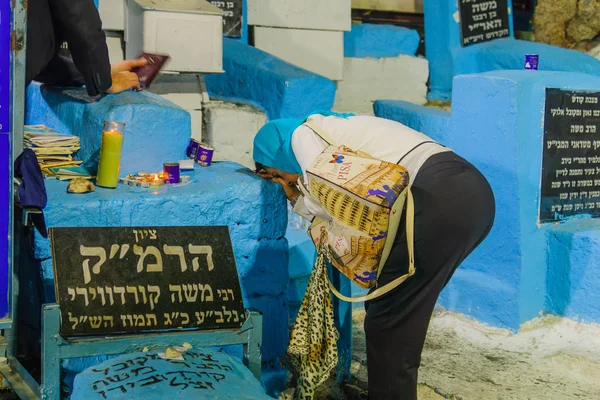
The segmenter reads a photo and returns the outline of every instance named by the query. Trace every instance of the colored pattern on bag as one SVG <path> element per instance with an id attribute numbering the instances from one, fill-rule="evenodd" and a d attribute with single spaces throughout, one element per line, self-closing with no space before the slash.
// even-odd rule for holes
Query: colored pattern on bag
<path id="1" fill-rule="evenodd" d="M 311 194 L 317 198 L 319 202 L 332 218 L 330 221 L 314 220 L 309 232 L 313 240 L 320 236 L 321 228 L 325 228 L 328 234 L 328 242 L 333 257 L 332 264 L 360 287 L 369 288 L 375 285 L 387 240 L 392 207 L 404 205 L 409 178 L 407 170 L 399 165 L 375 159 L 363 153 L 353 151 L 344 146 L 336 147 L 331 145 L 319 155 L 308 170 L 308 186 Z"/>

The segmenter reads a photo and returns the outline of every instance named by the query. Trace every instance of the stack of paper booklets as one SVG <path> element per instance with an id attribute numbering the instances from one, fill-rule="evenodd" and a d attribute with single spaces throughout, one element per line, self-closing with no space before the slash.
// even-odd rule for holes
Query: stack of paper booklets
<path id="1" fill-rule="evenodd" d="M 82 160 L 75 160 L 73 156 L 80 148 L 80 144 L 79 137 L 72 135 L 61 134 L 54 130 L 43 125 L 36 125 L 34 126 L 25 126 L 24 133 L 24 146 L 34 151 L 36 155 L 41 169 L 46 177 L 53 177 L 62 180 L 67 180 L 75 178 L 92 178 L 88 171 L 80 166 Z"/>

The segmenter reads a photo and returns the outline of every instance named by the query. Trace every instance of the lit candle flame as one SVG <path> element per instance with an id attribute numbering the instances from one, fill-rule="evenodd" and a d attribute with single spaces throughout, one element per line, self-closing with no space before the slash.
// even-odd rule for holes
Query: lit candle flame
<path id="1" fill-rule="evenodd" d="M 158 174 L 155 174 L 154 178 L 154 182 L 159 182 L 160 180 L 160 179 Z"/>

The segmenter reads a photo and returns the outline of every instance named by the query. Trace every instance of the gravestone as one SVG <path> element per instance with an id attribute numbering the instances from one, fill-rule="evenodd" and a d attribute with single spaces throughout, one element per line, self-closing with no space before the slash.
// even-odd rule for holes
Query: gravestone
<path id="1" fill-rule="evenodd" d="M 576 215 L 600 217 L 600 92 L 573 91 L 548 88 L 546 92 L 541 191 L 540 211 L 539 222 L 557 222 Z"/>
<path id="2" fill-rule="evenodd" d="M 461 32 L 461 45 L 465 46 L 510 36 L 508 8 L 507 0 L 459 0 L 459 5 Z"/>
<path id="3" fill-rule="evenodd" d="M 235 38 L 239 38 L 242 36 L 243 18 L 243 0 L 208 0 L 211 4 L 219 8 L 224 12 L 223 19 L 223 34 L 228 37 Z"/>
<path id="4" fill-rule="evenodd" d="M 242 363 L 221 352 L 195 348 L 185 352 L 176 359 L 162 358 L 163 354 L 154 351 L 134 353 L 116 357 L 88 369 L 76 376 L 71 400 L 118 400 L 141 399 L 154 400 L 190 398 L 191 399 L 246 399 L 265 400 L 270 399 L 260 384 Z"/>
<path id="5" fill-rule="evenodd" d="M 66 336 L 85 335 L 99 335 L 180 329 L 233 329 L 241 327 L 245 319 L 241 290 L 228 228 L 224 227 L 153 227 L 135 228 L 121 227 L 117 228 L 55 228 L 50 231 L 55 278 L 56 297 L 61 309 L 61 333 Z"/>

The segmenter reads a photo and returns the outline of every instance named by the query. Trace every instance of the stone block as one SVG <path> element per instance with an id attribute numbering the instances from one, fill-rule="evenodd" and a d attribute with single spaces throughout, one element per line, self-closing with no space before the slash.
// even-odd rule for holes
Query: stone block
<path id="1" fill-rule="evenodd" d="M 45 214 L 48 227 L 145 226 L 208 226 L 227 225 L 229 229 L 246 307 L 262 311 L 264 324 L 262 355 L 265 368 L 272 369 L 278 366 L 278 358 L 285 354 L 288 337 L 288 316 L 286 290 L 288 278 L 288 244 L 284 237 L 287 223 L 286 201 L 279 186 L 258 178 L 250 171 L 235 163 L 214 163 L 208 168 L 197 167 L 188 184 L 180 186 L 165 186 L 157 190 L 151 190 L 121 185 L 111 190 L 99 188 L 83 197 L 66 193 L 66 183 L 53 180 L 47 181 L 48 203 Z M 34 255 L 40 265 L 47 289 L 51 287 L 53 276 L 49 241 L 36 234 L 34 241 Z"/>
<path id="2" fill-rule="evenodd" d="M 335 31 L 297 29 L 262 27 L 256 26 L 254 30 L 254 46 L 264 51 L 299 67 L 333 80 L 342 80 L 344 71 L 344 36 L 342 31 Z"/>
<path id="3" fill-rule="evenodd" d="M 160 74 L 152 84 L 148 91 L 155 94 L 159 95 L 186 110 L 197 110 L 202 109 L 203 96 L 202 93 L 203 92 L 200 80 L 200 76 L 196 74 Z"/>
<path id="4" fill-rule="evenodd" d="M 117 389 L 118 393 L 117 398 L 142 398 L 150 400 L 155 399 L 194 397 L 202 398 L 208 389 L 208 385 L 190 385 L 189 375 L 189 366 L 185 363 L 159 357 L 156 350 L 149 352 L 136 352 L 119 356 L 89 368 L 75 377 L 71 400 L 101 400 L 107 398 L 106 393 L 110 393 L 112 388 Z M 215 364 L 230 367 L 219 369 L 219 377 L 207 373 L 206 382 L 210 387 L 211 397 L 223 399 L 233 399 L 248 398 L 260 400 L 272 399 L 265 392 L 261 385 L 239 359 L 235 359 L 224 353 L 205 349 L 192 349 L 182 355 L 187 362 L 200 361 L 209 357 Z M 114 384 L 111 379 L 115 374 L 120 379 Z M 156 375 L 169 377 L 166 379 L 154 379 Z M 107 372 L 108 377 L 108 384 L 104 380 Z M 132 366 L 123 370 L 122 365 Z M 99 381 L 105 383 L 100 386 Z"/>
<path id="5" fill-rule="evenodd" d="M 600 77 L 573 73 L 517 71 L 496 71 L 483 74 L 458 76 L 454 81 L 451 129 L 445 144 L 478 167 L 491 184 L 496 200 L 496 218 L 494 227 L 486 240 L 460 267 L 442 295 L 441 304 L 455 310 L 466 313 L 484 322 L 517 330 L 520 324 L 538 316 L 540 312 L 560 310 L 561 299 L 557 295 L 556 279 L 566 267 L 557 267 L 566 258 L 554 251 L 561 252 L 560 246 L 548 246 L 548 237 L 558 230 L 584 230 L 581 219 L 569 219 L 559 226 L 554 224 L 538 224 L 544 123 L 544 102 L 546 88 L 567 88 L 571 90 L 585 90 L 600 91 Z M 587 288 L 582 284 L 582 291 L 577 294 L 578 303 L 575 309 L 590 313 L 583 305 Z M 589 234 L 585 231 L 577 238 L 578 248 L 583 248 Z M 597 222 L 587 219 L 586 223 L 597 226 Z M 598 273 L 594 270 L 585 272 L 591 276 Z M 586 296 L 591 300 L 595 295 L 590 293 Z M 561 262 L 548 262 L 553 259 Z"/>
<path id="6" fill-rule="evenodd" d="M 222 10 L 203 0 L 190 0 L 183 2 L 155 2 L 151 0 L 127 0 L 126 24 L 125 39 L 127 44 L 126 55 L 128 59 L 135 58 L 143 51 L 161 54 L 169 54 L 171 59 L 164 67 L 164 71 L 182 72 L 215 73 L 222 72 L 222 45 L 223 33 Z M 194 37 L 198 40 L 189 40 Z"/>
<path id="7" fill-rule="evenodd" d="M 248 0 L 248 25 L 275 27 L 306 29 L 345 31 L 350 30 L 351 24 L 351 0 L 331 0 L 327 1 L 311 0 L 300 2 L 292 0 Z"/>
<path id="8" fill-rule="evenodd" d="M 425 28 L 426 32 L 425 43 L 431 71 L 429 99 L 449 100 L 452 92 L 452 83 L 453 77 L 463 74 L 481 73 L 503 69 L 510 70 L 524 70 L 524 54 L 538 54 L 540 58 L 539 71 L 558 71 L 584 73 L 600 77 L 600 60 L 581 52 L 528 41 L 517 40 L 513 38 L 513 27 L 512 20 L 509 28 L 511 37 L 489 41 L 465 47 L 461 47 L 460 20 L 452 17 L 458 13 L 458 3 L 454 0 L 443 0 L 438 2 L 424 2 Z M 512 2 L 508 2 L 510 16 L 513 12 Z"/>
<path id="9" fill-rule="evenodd" d="M 143 171 L 157 171 L 162 170 L 163 163 L 177 161 L 183 159 L 191 134 L 189 113 L 157 95 L 145 92 L 126 92 L 116 95 L 106 96 L 95 103 L 86 103 L 64 94 L 59 89 L 52 89 L 35 83 L 28 86 L 26 105 L 26 124 L 45 124 L 63 133 L 79 135 L 81 142 L 81 150 L 75 155 L 83 161 L 83 165 L 95 171 L 97 164 L 104 120 L 122 121 L 126 123 L 125 137 L 121 162 L 121 175 Z"/>
<path id="10" fill-rule="evenodd" d="M 430 93 L 429 98 L 433 100 L 449 100 L 452 89 L 452 78 L 457 75 L 453 68 L 459 64 L 454 61 L 456 53 L 466 49 L 461 46 L 461 37 L 458 4 L 457 0 L 441 0 L 436 2 L 430 1 L 423 2 L 425 29 L 425 46 L 430 66 Z M 484 43 L 467 46 L 471 49 L 476 49 L 486 44 Z M 512 2 L 508 1 L 509 16 L 513 14 Z M 514 33 L 512 21 L 510 21 L 509 31 L 512 38 Z M 523 69 L 522 63 L 515 69 Z"/>
<path id="11" fill-rule="evenodd" d="M 229 226 L 234 248 L 242 241 L 250 239 L 259 240 L 271 239 L 275 241 L 284 237 L 287 221 L 286 202 L 281 188 L 275 184 L 258 178 L 254 173 L 235 163 L 222 162 L 206 168 L 197 166 L 188 184 L 180 186 L 166 185 L 156 190 L 120 185 L 115 189 L 99 189 L 82 197 L 66 193 L 66 182 L 47 180 L 48 205 L 44 211 L 48 227 L 107 226 L 210 226 L 225 225 Z M 51 258 L 49 241 L 36 234 L 34 253 L 38 261 Z M 284 242 L 280 241 L 273 248 L 281 248 Z M 236 254 L 236 260 L 244 258 L 242 254 Z M 252 249 L 258 251 L 260 246 Z"/>
<path id="12" fill-rule="evenodd" d="M 589 55 L 578 51 L 560 48 L 540 43 L 510 39 L 501 39 L 480 44 L 475 47 L 466 47 L 455 53 L 454 61 L 454 75 L 478 73 L 500 70 L 524 70 L 525 54 L 539 54 L 540 61 L 538 67 L 539 71 L 557 71 L 589 74 L 595 76 L 600 76 L 600 60 Z"/>
<path id="13" fill-rule="evenodd" d="M 102 23 L 103 30 L 114 31 L 125 31 L 125 18 L 126 0 L 99 0 L 98 5 L 98 9 Z"/>
<path id="14" fill-rule="evenodd" d="M 425 134 L 442 143 L 447 142 L 447 137 L 450 131 L 451 113 L 429 107 L 419 105 L 405 101 L 383 100 L 379 100 L 374 102 L 374 112 L 375 116 L 392 120 L 403 124 L 417 131 Z"/>
<path id="15" fill-rule="evenodd" d="M 344 79 L 337 83 L 336 99 L 334 105 L 335 110 L 373 115 L 373 101 L 378 100 L 403 100 L 418 104 L 425 104 L 427 99 L 428 63 L 426 59 L 409 56 L 401 56 L 393 58 L 344 58 Z"/>
<path id="16" fill-rule="evenodd" d="M 124 49 L 124 44 L 123 37 L 122 33 L 116 32 L 106 32 L 106 42 L 108 47 L 109 53 L 109 57 L 111 64 L 115 64 L 123 61 L 125 52 Z"/>
<path id="17" fill-rule="evenodd" d="M 161 74 L 153 83 L 148 91 L 158 95 L 173 103 L 187 111 L 190 115 L 191 121 L 191 137 L 201 141 L 203 138 L 203 99 L 208 95 L 202 91 L 201 76 L 194 74 Z"/>
<path id="18" fill-rule="evenodd" d="M 415 55 L 420 43 L 420 34 L 415 30 L 393 25 L 362 23 L 364 24 L 353 24 L 351 31 L 344 33 L 344 57 L 362 58 L 371 57 L 375 58 L 392 57 L 396 57 L 400 55 Z"/>
<path id="19" fill-rule="evenodd" d="M 332 107 L 335 95 L 335 83 L 325 78 L 294 66 L 263 51 L 234 40 L 225 38 L 223 44 L 225 73 L 205 76 L 207 87 L 211 98 L 247 104 L 265 111 L 269 119 L 303 117 L 315 110 L 324 109 L 328 110 Z"/>
<path id="20" fill-rule="evenodd" d="M 266 115 L 262 112 L 249 106 L 241 106 L 230 103 L 214 102 L 210 102 L 205 104 L 204 110 L 206 127 L 205 132 L 205 141 L 215 148 L 214 160 L 230 160 L 241 164 L 249 168 L 254 169 L 254 162 L 252 157 L 253 141 L 255 136 L 258 131 L 267 121 Z"/>

